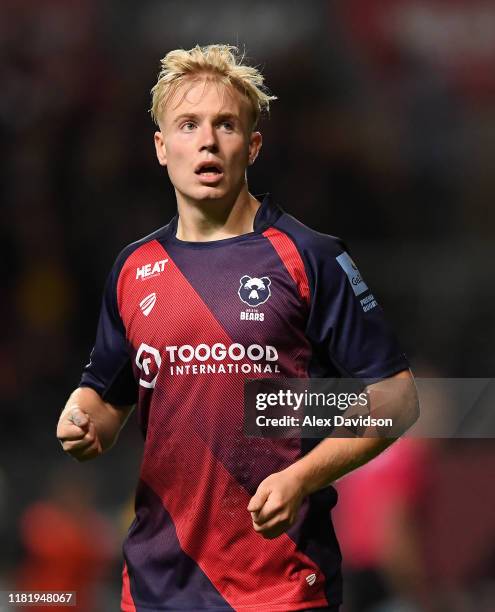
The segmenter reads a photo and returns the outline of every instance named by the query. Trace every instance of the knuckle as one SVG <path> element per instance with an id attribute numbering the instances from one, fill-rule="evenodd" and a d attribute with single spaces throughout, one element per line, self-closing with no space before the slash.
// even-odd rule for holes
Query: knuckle
<path id="1" fill-rule="evenodd" d="M 85 451 L 89 447 L 91 446 L 91 443 L 83 439 L 73 441 L 69 441 L 65 442 L 62 446 L 65 451 L 73 455 L 78 454 Z"/>

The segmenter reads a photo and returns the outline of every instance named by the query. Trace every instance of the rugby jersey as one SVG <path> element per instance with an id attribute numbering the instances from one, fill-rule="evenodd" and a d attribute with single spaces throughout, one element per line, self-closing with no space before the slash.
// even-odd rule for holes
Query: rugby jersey
<path id="1" fill-rule="evenodd" d="M 136 515 L 124 543 L 122 610 L 127 612 L 144 610 L 209 611 L 242 610 L 284 612 L 339 604 L 342 600 L 341 556 L 330 518 L 338 496 L 331 485 L 304 499 L 296 523 L 277 539 L 265 539 L 254 531 L 247 505 L 261 481 L 271 474 L 283 470 L 313 448 L 320 440 L 287 438 L 280 439 L 247 437 L 243 430 L 243 387 L 245 378 L 354 377 L 385 378 L 409 367 L 377 303 L 340 239 L 307 228 L 266 196 L 255 216 L 253 231 L 236 237 L 206 242 L 189 242 L 176 239 L 177 215 L 165 226 L 125 248 L 117 258 L 106 283 L 95 344 L 80 384 L 95 389 L 105 401 L 118 405 L 137 404 L 137 417 L 145 442 L 135 503 Z"/>

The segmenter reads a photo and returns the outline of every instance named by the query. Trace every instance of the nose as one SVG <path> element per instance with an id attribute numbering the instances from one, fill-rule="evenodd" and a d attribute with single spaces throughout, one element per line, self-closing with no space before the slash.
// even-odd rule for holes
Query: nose
<path id="1" fill-rule="evenodd" d="M 214 126 L 206 122 L 200 127 L 200 151 L 206 150 L 214 153 L 218 151 L 218 145 Z"/>

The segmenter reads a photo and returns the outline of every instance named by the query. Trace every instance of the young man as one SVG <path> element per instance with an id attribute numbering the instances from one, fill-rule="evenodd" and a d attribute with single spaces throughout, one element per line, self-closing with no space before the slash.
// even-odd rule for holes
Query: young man
<path id="1" fill-rule="evenodd" d="M 365 283 L 355 273 L 352 262 L 340 240 L 309 230 L 266 197 L 261 203 L 248 192 L 246 170 L 259 154 L 262 138 L 254 126 L 272 98 L 263 89 L 263 77 L 255 68 L 244 65 L 232 46 L 214 45 L 173 51 L 166 56 L 153 94 L 152 114 L 160 129 L 154 134 L 158 162 L 167 169 L 176 194 L 178 213 L 168 225 L 125 248 L 116 259 L 105 289 L 96 342 L 78 389 L 71 395 L 61 415 L 57 433 L 65 451 L 81 461 L 97 456 L 111 447 L 136 402 L 145 445 L 136 500 L 136 516 L 125 541 L 122 610 L 252 610 L 269 612 L 316 609 L 336 610 L 341 601 L 340 553 L 329 516 L 337 496 L 330 483 L 383 451 L 392 439 L 329 439 L 321 440 L 247 438 L 243 432 L 243 383 L 247 377 L 400 377 L 410 381 L 408 366 L 384 320 Z M 413 383 L 394 399 L 405 430 L 417 414 Z"/>

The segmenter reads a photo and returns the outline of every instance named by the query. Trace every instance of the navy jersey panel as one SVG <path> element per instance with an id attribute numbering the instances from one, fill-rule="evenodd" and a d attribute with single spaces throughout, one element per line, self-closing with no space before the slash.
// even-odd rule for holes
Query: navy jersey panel
<path id="1" fill-rule="evenodd" d="M 316 563 L 322 570 L 325 576 L 325 594 L 328 602 L 335 603 L 342 602 L 343 581 L 341 568 L 342 562 L 342 556 L 331 518 L 331 510 L 337 502 L 337 492 L 334 487 L 328 486 L 314 493 L 306 498 L 301 506 L 296 523 L 289 529 L 288 534 L 295 542 L 298 548 Z M 303 442 L 310 441 L 306 438 Z"/>
<path id="2" fill-rule="evenodd" d="M 310 377 L 358 377 L 367 379 L 386 378 L 410 366 L 384 316 L 383 310 L 362 278 L 345 245 L 340 239 L 311 230 L 287 213 L 275 222 L 275 227 L 287 233 L 295 242 L 305 262 L 311 289 L 311 307 L 306 330 L 306 334 L 313 347 L 313 357 L 310 369 Z"/>

